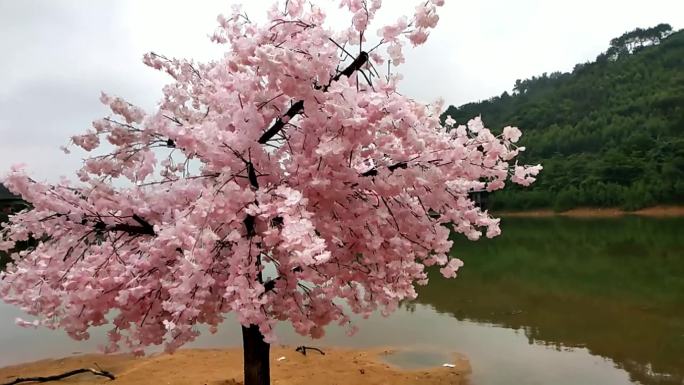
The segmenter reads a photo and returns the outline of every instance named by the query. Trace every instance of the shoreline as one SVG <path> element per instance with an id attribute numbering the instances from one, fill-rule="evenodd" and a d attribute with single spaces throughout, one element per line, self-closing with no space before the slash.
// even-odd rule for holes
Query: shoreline
<path id="1" fill-rule="evenodd" d="M 634 211 L 627 211 L 617 208 L 576 208 L 560 212 L 556 212 L 550 209 L 546 209 L 522 211 L 509 211 L 493 212 L 493 215 L 499 217 L 523 217 L 527 218 L 542 217 L 553 217 L 557 216 L 577 218 L 610 218 L 628 216 L 638 216 L 662 218 L 669 217 L 684 217 L 684 206 L 655 206 Z"/>
<path id="2" fill-rule="evenodd" d="M 219 385 L 242 385 L 242 347 L 221 349 L 182 349 L 172 354 L 159 353 L 141 357 L 135 357 L 129 354 L 106 355 L 102 354 L 90 354 L 31 362 L 0 368 L 0 383 L 10 382 L 19 377 L 54 375 L 81 368 L 100 367 L 116 376 L 116 383 L 122 385 L 140 385 L 152 383 L 160 383 L 169 385 L 194 384 Z M 355 385 L 375 385 L 386 384 L 407 385 L 411 384 L 428 385 L 449 384 L 466 385 L 471 370 L 468 360 L 461 355 L 453 353 L 452 368 L 441 366 L 415 370 L 400 369 L 384 361 L 381 356 L 391 354 L 396 350 L 385 348 L 357 349 L 347 349 L 331 347 L 323 348 L 325 355 L 308 351 L 306 357 L 289 346 L 271 346 L 271 384 L 286 385 L 336 384 Z M 86 372 L 60 381 L 60 383 L 105 383 L 109 381 Z"/>

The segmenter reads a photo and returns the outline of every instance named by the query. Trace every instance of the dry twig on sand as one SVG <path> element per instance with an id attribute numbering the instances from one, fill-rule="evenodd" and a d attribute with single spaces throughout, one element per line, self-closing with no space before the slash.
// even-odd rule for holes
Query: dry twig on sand
<path id="1" fill-rule="evenodd" d="M 53 381 L 57 381 L 68 377 L 83 373 L 92 373 L 93 375 L 106 377 L 113 381 L 116 377 L 111 373 L 107 371 L 102 370 L 98 370 L 90 368 L 82 368 L 66 372 L 61 374 L 43 377 L 31 377 L 21 378 L 23 377 L 16 378 L 11 382 L 5 383 L 1 385 L 14 385 L 27 382 L 42 383 Z"/>

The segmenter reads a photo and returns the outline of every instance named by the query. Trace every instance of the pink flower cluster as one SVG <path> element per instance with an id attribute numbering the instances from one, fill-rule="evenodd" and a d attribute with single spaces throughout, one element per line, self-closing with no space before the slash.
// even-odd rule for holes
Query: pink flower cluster
<path id="1" fill-rule="evenodd" d="M 451 230 L 473 239 L 499 235 L 499 221 L 474 205 L 468 194 L 474 190 L 503 188 L 507 180 L 527 186 L 542 168 L 511 163 L 522 148 L 515 146 L 521 131 L 508 127 L 496 136 L 477 118 L 458 127 L 452 118 L 440 123 L 441 105 L 424 105 L 396 92 L 398 78 L 377 76 L 363 53 L 356 58 L 341 53 L 342 47 L 363 43 L 381 1 L 342 0 L 340 4 L 352 13 L 352 27 L 337 34 L 324 27 L 325 12 L 305 2 L 290 0 L 284 10 L 274 7 L 265 26 L 252 23 L 237 7 L 232 15 L 220 17 L 214 41 L 230 43 L 223 59 L 203 64 L 148 54 L 145 63 L 173 77 L 156 112 L 149 114 L 117 97 L 101 96 L 113 115 L 93 123 L 93 129 L 71 140 L 81 149 L 105 151 L 86 160 L 76 183 L 65 180 L 54 185 L 33 181 L 17 167 L 2 182 L 33 205 L 31 210 L 14 215 L 0 230 L 0 249 L 10 252 L 13 261 L 0 276 L 0 298 L 38 318 L 20 324 L 63 329 L 75 338 L 88 338 L 88 328 L 110 323 L 108 352 L 124 347 L 139 352 L 147 345 L 164 344 L 170 351 L 197 337 L 196 324 L 209 324 L 213 330 L 232 311 L 243 325 L 257 325 L 269 341 L 274 341 L 274 322 L 289 321 L 299 333 L 319 337 L 331 321 L 353 329 L 341 300 L 355 313 L 392 312 L 401 300 L 416 298 L 415 284 L 427 284 L 426 266 L 438 265 L 445 277 L 454 277 L 462 262 L 449 256 Z M 422 44 L 438 19 L 436 10 L 444 1 L 427 1 L 418 7 L 414 17 L 379 29 L 382 42 L 395 64 L 403 60 L 400 37 L 406 35 L 413 44 Z M 33 239 L 37 246 L 20 251 L 14 249 L 17 242 Z M 386 58 L 374 51 L 373 60 Z"/>

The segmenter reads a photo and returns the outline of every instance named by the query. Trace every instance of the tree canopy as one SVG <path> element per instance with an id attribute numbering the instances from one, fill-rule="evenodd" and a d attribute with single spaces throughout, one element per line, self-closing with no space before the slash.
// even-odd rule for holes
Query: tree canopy
<path id="1" fill-rule="evenodd" d="M 678 204 L 684 202 L 684 45 L 684 31 L 672 33 L 670 25 L 660 24 L 652 28 L 634 30 L 612 40 L 610 48 L 593 62 L 576 65 L 571 73 L 556 72 L 516 81 L 511 95 L 507 92 L 487 100 L 458 107 L 450 106 L 442 118 L 449 116 L 461 123 L 478 114 L 489 125 L 495 127 L 514 125 L 525 129 L 526 133 L 520 144 L 529 148 L 520 157 L 524 161 L 544 164 L 545 170 L 537 184 L 524 191 L 514 188 L 494 194 L 492 201 L 495 209 L 516 210 L 535 208 L 552 208 L 563 210 L 579 206 L 616 207 L 635 209 L 657 204 Z"/>
<path id="2" fill-rule="evenodd" d="M 274 325 L 288 320 L 298 333 L 318 338 L 332 321 L 353 330 L 350 313 L 393 312 L 401 300 L 416 298 L 415 284 L 428 284 L 425 266 L 438 265 L 443 276 L 453 278 L 462 261 L 449 255 L 452 231 L 474 239 L 499 235 L 499 220 L 477 207 L 468 194 L 474 189 L 500 190 L 508 180 L 521 185 L 530 185 L 542 167 L 515 165 L 521 131 L 511 126 L 496 136 L 476 117 L 466 127 L 449 130 L 451 123 L 440 124 L 441 104 L 425 105 L 397 92 L 400 75 L 381 76 L 375 67 L 387 62 L 402 63 L 404 46 L 423 44 L 439 19 L 436 11 L 445 1 L 433 0 L 419 3 L 413 15 L 367 33 L 381 1 L 341 0 L 340 5 L 351 13 L 350 27 L 337 32 L 326 27 L 323 9 L 303 1 L 289 1 L 270 9 L 266 23 L 255 24 L 237 8 L 228 17 L 219 17 L 219 28 L 212 40 L 228 44 L 222 59 L 204 64 L 150 53 L 144 63 L 173 77 L 157 110 L 149 113 L 119 97 L 102 94 L 101 101 L 113 112 L 83 134 L 72 137 L 73 145 L 91 153 L 77 174 L 79 180 L 50 184 L 30 179 L 21 168 L 13 168 L 3 183 L 33 206 L 12 216 L 0 232 L 0 250 L 9 252 L 12 260 L 0 277 L 0 298 L 36 317 L 21 324 L 65 329 L 73 338 L 87 338 L 90 327 L 110 324 L 108 351 L 123 347 L 138 351 L 149 345 L 163 344 L 170 351 L 196 338 L 200 323 L 215 329 L 227 313 L 234 313 L 244 332 L 245 385 L 268 384 L 268 345 L 275 337 Z M 38 241 L 18 251 L 18 246 L 31 238 Z"/>

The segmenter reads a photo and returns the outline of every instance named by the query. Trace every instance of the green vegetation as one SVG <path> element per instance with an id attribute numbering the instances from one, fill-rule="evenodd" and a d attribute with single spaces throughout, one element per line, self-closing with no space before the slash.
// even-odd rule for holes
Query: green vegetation
<path id="1" fill-rule="evenodd" d="M 593 62 L 577 65 L 571 73 L 554 73 L 516 81 L 512 95 L 507 93 L 481 102 L 449 107 L 442 118 L 449 115 L 462 125 L 474 116 L 480 115 L 487 126 L 500 129 L 508 125 L 518 126 L 525 132 L 519 144 L 528 148 L 520 160 L 525 163 L 543 163 L 544 170 L 533 188 L 512 188 L 493 194 L 493 208 L 499 210 L 522 210 L 534 208 L 553 208 L 560 211 L 580 206 L 597 207 L 619 207 L 630 210 L 658 204 L 684 204 L 684 38 L 684 29 L 672 34 L 670 25 L 661 24 L 649 29 L 637 29 L 612 40 L 610 48 Z"/>

